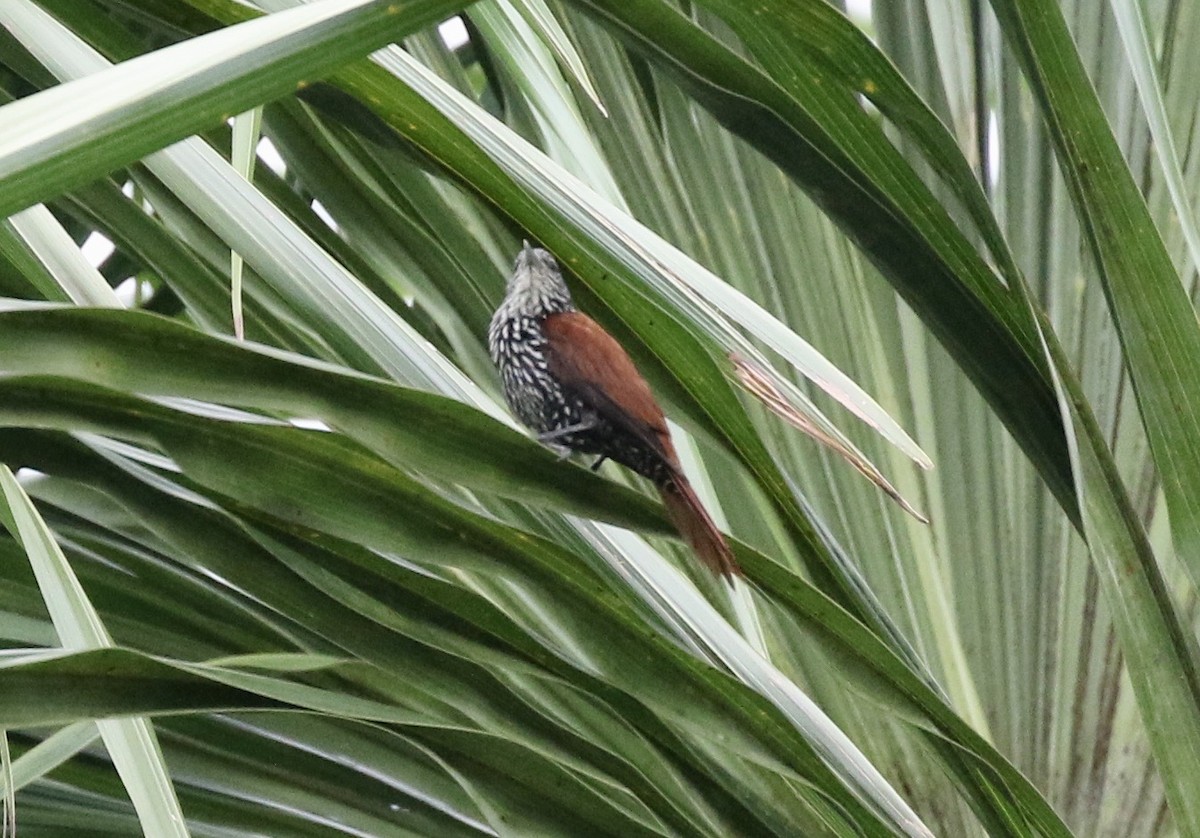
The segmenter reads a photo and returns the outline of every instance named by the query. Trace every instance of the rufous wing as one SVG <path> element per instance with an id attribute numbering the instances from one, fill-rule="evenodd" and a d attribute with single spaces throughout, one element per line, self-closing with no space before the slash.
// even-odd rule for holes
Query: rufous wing
<path id="1" fill-rule="evenodd" d="M 697 555 L 714 573 L 728 577 L 742 574 L 729 547 L 682 472 L 670 438 L 664 414 L 648 386 L 621 345 L 597 323 L 582 313 L 570 312 L 546 316 L 543 326 L 548 344 L 547 361 L 549 370 L 567 390 L 572 391 L 600 415 L 638 437 L 662 454 L 673 475 L 658 487 L 670 518 Z"/>
<path id="2" fill-rule="evenodd" d="M 574 392 L 600 415 L 636 436 L 661 453 L 670 465 L 677 470 L 678 464 L 664 415 L 649 387 L 625 351 L 613 337 L 591 318 L 579 312 L 565 312 L 548 315 L 543 324 L 548 346 L 547 359 L 550 372 L 569 390 Z"/>

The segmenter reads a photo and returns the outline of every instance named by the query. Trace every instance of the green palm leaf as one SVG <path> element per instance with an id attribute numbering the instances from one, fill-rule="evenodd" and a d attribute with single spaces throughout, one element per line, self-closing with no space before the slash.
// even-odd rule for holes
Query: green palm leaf
<path id="1" fill-rule="evenodd" d="M 1197 112 L 1184 57 L 1194 53 L 1200 15 L 1185 3 L 951 5 L 918 0 L 877 3 L 860 28 L 823 0 L 767 3 L 578 0 L 569 3 L 293 2 L 12 0 L 0 15 L 0 253 L 0 458 L 9 538 L 0 538 L 0 723 L 13 765 L 1 773 L 20 834 L 373 835 L 578 834 L 735 835 L 1166 835 L 1196 832 L 1198 714 L 1191 517 L 1191 188 L 1199 162 L 1187 141 Z M 577 299 L 628 347 L 669 410 L 687 467 L 748 571 L 745 582 L 718 584 L 685 553 L 642 484 L 610 465 L 595 475 L 526 439 L 502 407 L 482 336 L 521 237 L 538 238 L 568 266 Z M 280 165 L 246 165 L 258 133 L 223 121 L 256 106 Z M 425 27 L 454 12 L 467 16 L 470 42 L 455 52 Z M 66 602 L 100 630 L 91 643 L 70 642 Z M 90 255 L 96 232 L 113 243 L 111 256 Z"/>

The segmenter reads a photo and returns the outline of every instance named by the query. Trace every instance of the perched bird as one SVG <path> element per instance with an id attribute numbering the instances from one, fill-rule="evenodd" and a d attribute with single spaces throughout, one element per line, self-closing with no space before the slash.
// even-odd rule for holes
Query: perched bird
<path id="1" fill-rule="evenodd" d="M 492 318 L 488 334 L 490 354 L 501 375 L 505 397 L 518 418 L 538 434 L 539 440 L 565 454 L 582 453 L 600 456 L 593 469 L 608 457 L 654 482 L 674 524 L 698 556 L 717 574 L 738 575 L 742 574 L 724 538 L 707 513 L 679 465 L 663 412 L 623 347 L 596 322 L 576 309 L 556 261 L 548 251 L 525 244 L 515 261 L 503 301 Z"/>

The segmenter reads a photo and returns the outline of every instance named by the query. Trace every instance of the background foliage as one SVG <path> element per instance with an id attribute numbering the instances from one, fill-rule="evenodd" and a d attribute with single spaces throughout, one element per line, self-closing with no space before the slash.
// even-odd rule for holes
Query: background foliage
<path id="1" fill-rule="evenodd" d="M 1200 41 L 1200 10 L 1182 0 L 890 0 L 847 10 L 820 0 L 510 2 L 262 0 L 254 8 L 227 0 L 8 0 L 0 9 L 0 403 L 0 719 L 6 826 L 28 834 L 244 835 L 669 834 L 1200 835 L 1200 679 L 1195 642 L 1200 456 L 1200 331 L 1192 305 L 1200 240 L 1194 220 L 1197 103 L 1187 66 Z M 515 427 L 503 409 L 482 336 L 523 237 L 545 243 L 570 270 L 577 301 L 626 343 L 675 418 L 687 465 L 736 543 L 748 582 L 729 589 L 695 567 L 643 487 L 615 468 L 558 462 Z M 461 11 L 469 39 L 452 50 L 434 25 Z"/>

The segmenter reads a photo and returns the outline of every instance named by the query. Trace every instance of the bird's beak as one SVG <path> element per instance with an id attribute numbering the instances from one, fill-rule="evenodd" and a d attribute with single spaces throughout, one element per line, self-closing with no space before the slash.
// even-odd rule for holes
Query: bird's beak
<path id="1" fill-rule="evenodd" d="M 522 240 L 522 248 L 517 255 L 514 261 L 513 268 L 513 273 L 510 277 L 510 281 L 525 270 L 527 270 L 532 263 L 535 249 L 526 238 Z"/>
<path id="2" fill-rule="evenodd" d="M 533 262 L 533 258 L 537 248 L 526 239 L 522 239 L 523 246 L 515 261 L 514 269 L 531 265 Z"/>

